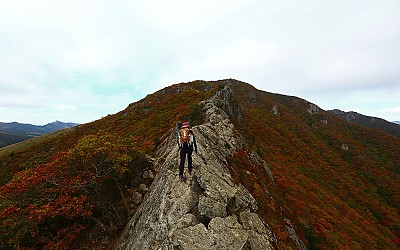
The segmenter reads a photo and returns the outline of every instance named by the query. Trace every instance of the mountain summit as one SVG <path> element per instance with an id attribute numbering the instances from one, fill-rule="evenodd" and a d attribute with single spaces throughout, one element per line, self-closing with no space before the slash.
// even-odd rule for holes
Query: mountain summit
<path id="1" fill-rule="evenodd" d="M 94 122 L 82 125 L 23 149 L 0 150 L 1 171 L 0 188 L 0 245 L 17 247 L 58 248 L 176 249 L 260 249 L 293 248 L 299 249 L 354 248 L 392 249 L 399 247 L 400 229 L 400 198 L 400 139 L 383 132 L 350 123 L 300 98 L 264 92 L 238 80 L 228 79 L 214 82 L 198 81 L 172 85 L 128 106 L 125 110 Z M 190 121 L 198 143 L 199 154 L 193 156 L 194 171 L 190 176 L 185 169 L 186 183 L 178 180 L 178 151 L 175 125 L 176 121 Z"/>

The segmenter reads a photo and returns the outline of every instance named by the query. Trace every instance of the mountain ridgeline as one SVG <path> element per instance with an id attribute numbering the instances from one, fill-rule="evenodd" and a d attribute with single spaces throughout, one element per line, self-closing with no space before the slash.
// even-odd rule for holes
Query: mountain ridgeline
<path id="1" fill-rule="evenodd" d="M 34 125 L 28 124 L 23 124 L 15 122 L 9 123 L 4 123 L 0 122 L 0 147 L 4 147 L 12 144 L 26 140 L 42 135 L 56 131 L 62 129 L 69 128 L 79 125 L 75 123 L 66 123 L 57 121 L 41 126 Z"/>
<path id="2" fill-rule="evenodd" d="M 387 133 L 395 136 L 400 138 L 400 127 L 398 123 L 399 122 L 389 122 L 385 120 L 380 118 L 367 116 L 360 114 L 359 113 L 350 111 L 351 112 L 346 112 L 336 109 L 328 111 L 335 115 L 342 118 L 349 122 L 350 122 L 375 129 L 378 129 Z"/>
<path id="3" fill-rule="evenodd" d="M 99 249 L 103 248 L 130 249 L 327 249 L 394 249 L 399 246 L 400 230 L 400 139 L 383 132 L 351 123 L 300 98 L 264 92 L 238 80 L 200 81 L 172 85 L 128 106 L 125 110 L 90 123 L 82 125 L 24 147 L 0 149 L 0 247 L 5 248 L 56 248 Z M 200 154 L 193 156 L 194 172 L 190 176 L 185 169 L 186 182 L 179 182 L 175 122 L 189 120 L 196 135 Z"/>

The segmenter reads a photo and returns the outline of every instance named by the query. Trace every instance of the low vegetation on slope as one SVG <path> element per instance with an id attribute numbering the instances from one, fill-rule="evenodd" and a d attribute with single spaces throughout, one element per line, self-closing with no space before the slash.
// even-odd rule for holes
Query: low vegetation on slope
<path id="1" fill-rule="evenodd" d="M 125 110 L 97 121 L 77 127 L 58 135 L 39 140 L 31 145 L 26 144 L 10 148 L 0 154 L 1 170 L 0 185 L 0 248 L 61 248 L 90 246 L 93 240 L 96 247 L 101 247 L 101 242 L 112 243 L 108 238 L 114 239 L 137 207 L 130 205 L 130 191 L 136 189 L 140 182 L 149 185 L 149 180 L 144 180 L 143 173 L 151 169 L 152 163 L 145 154 L 151 155 L 153 151 L 163 139 L 163 135 L 174 127 L 176 121 L 190 119 L 194 123 L 202 123 L 201 108 L 197 106 L 200 101 L 212 95 L 216 89 L 210 84 L 197 82 L 190 84 L 176 85 L 155 93 L 136 103 L 132 104 Z"/>
<path id="2" fill-rule="evenodd" d="M 238 112 L 240 118 L 235 126 L 241 128 L 249 147 L 256 152 L 269 164 L 275 177 L 276 189 L 270 192 L 278 192 L 275 196 L 291 220 L 302 232 L 309 249 L 350 248 L 392 249 L 399 246 L 400 228 L 400 193 L 400 140 L 379 131 L 350 124 L 320 109 L 314 105 L 298 98 L 266 93 L 243 84 L 233 84 L 236 95 L 233 105 Z M 246 171 L 236 170 L 236 176 L 249 188 L 260 204 L 267 202 L 264 185 L 268 182 L 260 166 L 256 169 L 245 164 L 236 163 L 237 168 L 246 165 Z M 289 237 L 278 220 L 274 227 L 281 241 Z M 233 162 L 246 158 L 243 153 L 237 152 L 234 157 Z M 275 203 L 264 205 L 268 210 L 276 210 Z M 255 174 L 255 178 L 248 174 L 248 172 Z M 265 215 L 264 221 L 271 220 Z M 265 214 L 272 214 L 265 210 Z"/>
<path id="3" fill-rule="evenodd" d="M 278 246 L 282 248 L 294 247 L 287 229 L 288 217 L 309 249 L 356 248 L 392 249 L 399 247 L 400 229 L 400 140 L 387 134 L 348 123 L 301 99 L 258 91 L 250 85 L 233 80 L 213 82 L 196 82 L 171 86 L 150 95 L 121 112 L 44 139 L 0 151 L 0 248 L 28 247 L 33 248 L 74 247 L 95 246 L 108 246 L 136 209 L 130 202 L 130 190 L 135 190 L 140 183 L 150 184 L 151 180 L 143 179 L 143 173 L 153 167 L 148 157 L 174 127 L 176 121 L 189 119 L 193 125 L 203 123 L 202 108 L 198 103 L 214 95 L 220 86 L 229 84 L 234 91 L 230 107 L 223 107 L 229 113 L 237 131 L 247 143 L 228 160 L 230 170 L 236 182 L 241 182 L 259 202 L 258 215 L 270 225 L 278 238 Z M 274 176 L 273 181 L 262 164 L 250 164 L 251 152 L 255 152 L 268 163 Z"/>

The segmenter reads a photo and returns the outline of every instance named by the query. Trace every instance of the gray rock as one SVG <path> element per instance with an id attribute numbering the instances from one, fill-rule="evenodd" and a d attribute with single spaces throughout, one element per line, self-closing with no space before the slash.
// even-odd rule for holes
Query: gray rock
<path id="1" fill-rule="evenodd" d="M 257 211 L 258 207 L 257 202 L 255 199 L 245 187 L 241 184 L 239 184 L 237 189 L 237 193 L 235 195 L 235 200 L 238 207 L 240 207 L 241 210 L 243 210 L 247 207 L 251 209 L 250 210 L 254 212 Z"/>
<path id="2" fill-rule="evenodd" d="M 226 203 L 222 203 L 217 200 L 201 195 L 199 199 L 198 209 L 201 215 L 205 216 L 210 219 L 217 217 L 226 217 L 227 215 L 226 207 Z"/>
<path id="3" fill-rule="evenodd" d="M 350 147 L 348 144 L 343 143 L 341 146 L 341 149 L 345 151 L 348 151 Z"/>
<path id="4" fill-rule="evenodd" d="M 259 217 L 256 213 L 246 212 L 241 212 L 240 215 L 240 221 L 243 226 L 244 229 L 248 230 L 252 230 L 257 232 L 261 234 L 266 234 L 267 232 L 265 227 L 263 223 Z"/>
<path id="5" fill-rule="evenodd" d="M 140 193 L 145 194 L 148 190 L 147 186 L 143 183 L 139 185 L 138 190 Z"/>
<path id="6" fill-rule="evenodd" d="M 227 158 L 231 157 L 236 150 L 242 148 L 243 140 L 239 137 L 228 117 L 233 113 L 228 101 L 233 97 L 233 90 L 226 86 L 209 100 L 201 103 L 205 110 L 207 122 L 193 128 L 201 154 L 193 156 L 193 165 L 196 170 L 192 175 L 188 175 L 185 182 L 179 181 L 178 176 L 179 152 L 176 143 L 176 133 L 172 128 L 170 134 L 157 149 L 154 169 L 158 171 L 141 205 L 128 224 L 118 242 L 116 249 L 246 249 L 254 247 L 250 249 L 270 249 L 272 239 L 256 213 L 241 214 L 241 221 L 249 219 L 243 226 L 238 222 L 236 214 L 246 211 L 257 211 L 257 204 L 254 198 L 244 186 L 235 184 L 233 179 L 227 167 Z"/>
<path id="7" fill-rule="evenodd" d="M 319 112 L 321 109 L 316 105 L 311 103 L 308 105 L 310 105 L 309 109 L 307 111 L 311 114 L 315 114 Z"/>
<path id="8" fill-rule="evenodd" d="M 245 246 L 248 240 L 248 234 L 238 222 L 236 215 L 233 215 L 226 218 L 216 218 L 212 219 L 209 225 L 209 229 L 212 233 L 215 240 L 215 244 L 218 249 L 224 249 L 228 250 L 235 249 L 244 249 Z"/>
<path id="9" fill-rule="evenodd" d="M 147 179 L 148 178 L 148 174 L 149 172 L 148 171 L 144 171 L 143 175 L 143 179 Z"/>
<path id="10" fill-rule="evenodd" d="M 256 213 L 246 212 L 240 212 L 240 221 L 244 229 L 248 231 L 249 236 L 248 241 L 250 245 L 250 249 L 261 249 L 259 250 L 268 249 L 273 249 L 269 239 L 271 239 L 273 234 L 269 229 L 267 230 L 264 224 Z"/>
<path id="11" fill-rule="evenodd" d="M 248 240 L 249 244 L 249 248 L 252 250 L 263 250 L 274 249 L 272 245 L 270 244 L 268 236 L 265 234 L 258 234 L 257 232 L 253 231 L 248 231 L 249 236 Z"/>
<path id="12" fill-rule="evenodd" d="M 295 244 L 297 249 L 304 250 L 308 249 L 299 237 L 296 232 L 291 223 L 289 219 L 285 219 L 285 224 L 286 222 L 285 228 L 289 234 L 290 238 L 292 239 Z"/>
<path id="13" fill-rule="evenodd" d="M 278 106 L 274 105 L 271 110 L 275 116 L 280 116 L 280 114 Z"/>
<path id="14" fill-rule="evenodd" d="M 143 198 L 142 194 L 138 192 L 134 192 L 131 199 L 133 203 L 137 205 L 138 203 L 139 205 L 142 201 L 142 197 Z"/>
<path id="15" fill-rule="evenodd" d="M 149 170 L 148 173 L 148 178 L 152 180 L 152 178 L 153 180 L 155 176 L 154 175 L 153 171 Z"/>
<path id="16" fill-rule="evenodd" d="M 183 228 L 191 226 L 195 226 L 195 225 L 199 224 L 199 223 L 194 215 L 189 213 L 189 214 L 184 215 L 181 219 L 180 218 L 175 226 L 180 229 Z"/>
<path id="17" fill-rule="evenodd" d="M 176 230 L 175 234 L 173 235 L 172 240 L 173 246 L 179 246 L 179 249 L 186 250 L 209 250 L 218 249 L 215 244 L 212 233 L 207 230 L 203 224 L 199 224 L 195 226 Z"/>
<path id="18" fill-rule="evenodd" d="M 147 170 L 149 171 L 144 171 L 143 175 L 143 179 L 152 179 L 150 180 L 154 179 L 154 174 L 152 170 Z"/>

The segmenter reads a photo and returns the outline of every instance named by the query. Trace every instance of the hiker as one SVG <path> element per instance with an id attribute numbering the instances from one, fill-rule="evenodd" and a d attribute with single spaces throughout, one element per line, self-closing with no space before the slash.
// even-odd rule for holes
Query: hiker
<path id="1" fill-rule="evenodd" d="M 179 132 L 178 135 L 178 144 L 180 151 L 180 158 L 179 175 L 179 179 L 184 182 L 184 176 L 183 176 L 185 160 L 187 154 L 188 162 L 188 171 L 190 175 L 192 172 L 192 156 L 193 148 L 195 151 L 197 155 L 197 147 L 195 137 L 193 132 L 190 128 L 189 122 L 183 122 Z"/>

